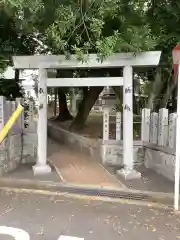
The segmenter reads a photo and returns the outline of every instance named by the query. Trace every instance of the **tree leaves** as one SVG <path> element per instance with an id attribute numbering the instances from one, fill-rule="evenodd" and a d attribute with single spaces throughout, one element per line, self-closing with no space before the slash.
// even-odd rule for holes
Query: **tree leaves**
<path id="1" fill-rule="evenodd" d="M 24 28 L 28 28 L 40 37 L 40 40 L 50 48 L 53 53 L 75 53 L 79 59 L 82 59 L 84 54 L 95 52 L 104 57 L 106 57 L 117 51 L 138 51 L 150 49 L 153 49 L 156 43 L 148 24 L 144 25 L 145 12 L 144 9 L 145 2 L 137 3 L 137 1 L 112 0 L 95 1 L 93 0 L 88 3 L 88 1 L 77 1 L 65 0 L 60 2 L 56 1 L 46 0 L 43 1 L 39 0 L 28 1 L 22 0 L 12 0 L 7 2 L 12 5 L 18 13 L 21 13 L 22 20 L 18 19 Z M 87 9 L 82 12 L 83 3 L 86 2 Z M 51 13 L 51 14 L 47 19 L 47 13 Z"/>

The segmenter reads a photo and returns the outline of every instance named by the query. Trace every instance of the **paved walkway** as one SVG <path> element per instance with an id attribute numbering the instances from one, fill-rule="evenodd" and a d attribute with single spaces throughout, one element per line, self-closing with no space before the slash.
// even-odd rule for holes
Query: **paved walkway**
<path id="1" fill-rule="evenodd" d="M 167 193 L 173 193 L 174 191 L 174 182 L 169 180 L 163 176 L 155 172 L 154 170 L 148 169 L 143 166 L 137 168 L 138 171 L 141 172 L 141 179 L 126 180 L 124 179 L 120 176 L 116 174 L 116 168 L 112 167 L 109 167 L 107 168 L 109 172 L 113 175 L 128 188 L 130 189 L 134 189 L 144 191 L 162 192 Z"/>
<path id="2" fill-rule="evenodd" d="M 111 175 L 101 164 L 86 156 L 85 154 L 72 151 L 66 148 L 67 147 L 60 146 L 56 143 L 50 140 L 49 139 L 48 147 L 48 151 L 49 159 L 53 164 L 56 168 L 62 180 L 62 181 L 67 182 L 73 184 L 87 185 L 92 186 L 96 185 L 99 187 L 103 187 L 116 188 L 123 187 L 123 185 L 117 180 L 115 176 Z"/>
<path id="3" fill-rule="evenodd" d="M 155 171 L 141 167 L 137 170 L 142 173 L 141 179 L 135 180 L 125 180 L 116 174 L 116 169 L 112 167 L 107 167 L 106 169 L 100 164 L 96 161 L 88 157 L 84 154 L 73 151 L 64 146 L 60 145 L 50 139 L 48 145 L 48 150 L 49 158 L 56 167 L 62 180 L 66 182 L 74 184 L 89 185 L 96 185 L 100 187 L 121 188 L 126 188 L 139 190 L 144 191 L 148 191 L 169 193 L 173 193 L 174 189 L 174 183 L 166 178 L 156 173 Z"/>
<path id="4" fill-rule="evenodd" d="M 60 182 L 60 180 L 59 176 L 54 168 L 52 166 L 52 170 L 51 173 L 43 175 L 34 175 L 32 168 L 32 167 L 34 164 L 35 163 L 29 164 L 21 164 L 18 168 L 11 172 L 6 173 L 4 176 L 5 178 L 16 179 L 20 179 L 33 180 L 37 182 L 40 181 L 47 181 Z"/>

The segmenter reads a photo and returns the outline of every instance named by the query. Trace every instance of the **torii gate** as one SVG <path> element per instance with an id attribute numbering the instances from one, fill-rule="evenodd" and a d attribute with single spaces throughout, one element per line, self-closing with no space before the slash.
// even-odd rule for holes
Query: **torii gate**
<path id="1" fill-rule="evenodd" d="M 123 86 L 123 120 L 124 124 L 123 129 L 123 159 L 124 167 L 121 171 L 122 176 L 126 179 L 140 178 L 141 174 L 134 170 L 133 151 L 133 93 L 132 89 L 133 81 L 133 67 L 144 67 L 157 66 L 159 63 L 161 52 L 159 51 L 148 51 L 150 52 L 130 53 L 118 53 L 114 54 L 101 63 L 102 62 L 97 61 L 97 54 L 90 54 L 88 62 L 84 63 L 77 60 L 75 55 L 72 55 L 68 61 L 64 55 L 45 55 L 23 56 L 13 56 L 14 67 L 17 69 L 39 69 L 38 84 L 38 128 L 37 132 L 38 136 L 38 149 L 37 151 L 38 155 L 36 164 L 33 168 L 34 174 L 46 174 L 52 171 L 47 162 L 47 87 L 71 87 L 94 86 Z M 102 68 L 113 68 L 111 67 L 123 68 L 123 77 L 99 77 L 97 82 L 97 78 L 47 78 L 47 69 L 82 69 L 89 68 L 93 69 Z"/>

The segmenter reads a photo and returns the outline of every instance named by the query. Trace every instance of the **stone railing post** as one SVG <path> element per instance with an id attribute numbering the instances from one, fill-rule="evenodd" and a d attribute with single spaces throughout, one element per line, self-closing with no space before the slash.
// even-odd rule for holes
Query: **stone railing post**
<path id="1" fill-rule="evenodd" d="M 143 109 L 142 110 L 141 126 L 141 141 L 145 142 L 149 142 L 150 138 L 150 109 L 145 108 Z"/>
<path id="2" fill-rule="evenodd" d="M 177 113 L 173 113 L 169 115 L 169 125 L 168 134 L 169 132 L 168 137 L 169 137 L 168 140 L 168 146 L 171 148 L 175 149 L 176 145 L 176 125 Z"/>
<path id="3" fill-rule="evenodd" d="M 17 124 L 18 128 L 20 131 L 21 132 L 25 131 L 24 130 L 24 110 L 23 112 L 19 118 L 18 117 Z M 16 98 L 16 103 L 17 107 L 19 103 L 20 104 L 23 106 L 24 104 L 24 100 L 21 98 Z"/>
<path id="4" fill-rule="evenodd" d="M 10 101 L 6 101 L 6 113 L 7 111 L 6 118 L 6 123 L 12 115 L 12 102 Z M 12 131 L 12 130 L 10 130 L 9 132 L 11 135 Z"/>
<path id="5" fill-rule="evenodd" d="M 109 111 L 110 111 L 109 107 L 104 107 L 103 110 L 103 141 L 105 140 L 109 140 Z"/>
<path id="6" fill-rule="evenodd" d="M 28 119 L 29 125 L 29 130 L 32 131 L 34 130 L 34 105 L 32 101 L 30 99 L 28 103 L 29 107 Z"/>
<path id="7" fill-rule="evenodd" d="M 121 140 L 121 112 L 116 112 L 116 140 Z"/>
<path id="8" fill-rule="evenodd" d="M 167 146 L 168 144 L 168 109 L 164 108 L 163 108 L 159 110 L 158 121 L 158 145 L 161 146 Z"/>
<path id="9" fill-rule="evenodd" d="M 158 123 L 158 113 L 154 112 L 152 114 L 151 112 L 150 119 L 150 142 L 154 144 L 157 144 L 158 133 L 157 129 Z"/>
<path id="10" fill-rule="evenodd" d="M 11 101 L 11 111 L 12 109 L 11 116 L 16 110 L 16 108 L 17 106 L 15 101 Z M 18 134 L 18 126 L 16 121 L 12 128 L 12 132 L 16 134 L 17 132 Z"/>
<path id="11" fill-rule="evenodd" d="M 6 118 L 5 114 L 6 108 L 5 110 L 6 106 L 6 101 L 5 97 L 1 96 L 0 97 L 0 130 L 2 130 L 5 124 L 5 116 Z"/>

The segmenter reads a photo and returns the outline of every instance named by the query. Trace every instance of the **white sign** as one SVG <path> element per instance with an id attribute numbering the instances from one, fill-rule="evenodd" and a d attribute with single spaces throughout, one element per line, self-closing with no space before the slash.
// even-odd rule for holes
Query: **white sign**
<path id="1" fill-rule="evenodd" d="M 29 234 L 25 231 L 21 229 L 11 227 L 1 226 L 0 227 L 0 235 L 8 235 L 14 238 L 14 240 L 30 240 L 30 238 Z M 76 237 L 68 236 L 61 235 L 58 239 L 59 240 L 84 240 L 84 238 L 80 238 Z"/>

